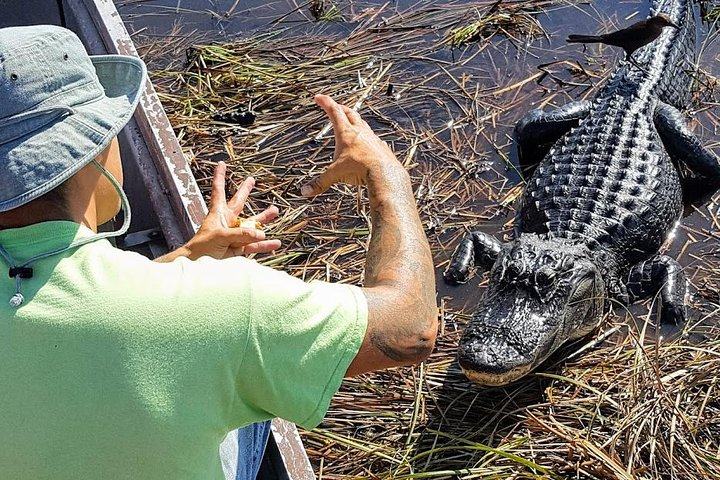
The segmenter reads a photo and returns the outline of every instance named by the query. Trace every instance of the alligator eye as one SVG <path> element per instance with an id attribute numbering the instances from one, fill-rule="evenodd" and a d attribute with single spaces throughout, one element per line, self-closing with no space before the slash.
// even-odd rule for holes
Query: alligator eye
<path id="1" fill-rule="evenodd" d="M 507 268 L 507 272 L 509 277 L 513 279 L 517 279 L 521 276 L 522 272 L 522 270 L 519 264 L 519 262 L 510 262 Z"/>
<path id="2" fill-rule="evenodd" d="M 540 263 L 547 265 L 554 265 L 558 262 L 557 261 L 555 257 L 551 255 L 546 253 L 546 254 L 541 257 L 543 258 L 540 258 Z"/>
<path id="3" fill-rule="evenodd" d="M 545 289 L 551 287 L 553 284 L 555 279 L 555 275 L 553 271 L 547 268 L 541 268 L 536 272 L 535 277 L 535 282 L 537 287 L 541 289 Z"/>
<path id="4" fill-rule="evenodd" d="M 566 257 L 562 259 L 561 263 L 561 267 L 563 271 L 568 271 L 573 269 L 574 267 L 574 259 L 571 257 Z"/>

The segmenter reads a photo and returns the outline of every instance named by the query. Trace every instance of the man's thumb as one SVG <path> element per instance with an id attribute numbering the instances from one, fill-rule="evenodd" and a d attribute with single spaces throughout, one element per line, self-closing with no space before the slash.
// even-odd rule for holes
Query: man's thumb
<path id="1" fill-rule="evenodd" d="M 307 197 L 315 196 L 320 194 L 326 191 L 332 184 L 332 182 L 328 181 L 328 176 L 326 172 L 313 179 L 301 187 L 300 191 L 302 196 Z"/>

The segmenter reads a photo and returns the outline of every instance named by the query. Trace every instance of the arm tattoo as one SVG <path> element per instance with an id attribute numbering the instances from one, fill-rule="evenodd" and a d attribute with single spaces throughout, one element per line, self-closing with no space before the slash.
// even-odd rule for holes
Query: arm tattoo
<path id="1" fill-rule="evenodd" d="M 393 295 L 389 298 L 373 297 L 373 308 L 380 318 L 380 328 L 370 332 L 370 339 L 375 348 L 394 361 L 403 362 L 412 361 L 428 349 L 428 345 L 416 339 L 431 326 L 428 322 L 434 323 L 435 300 L 434 269 L 428 243 L 422 228 L 407 174 L 404 170 L 395 168 L 384 172 L 382 180 L 375 182 L 369 181 L 368 186 L 371 197 L 371 211 L 373 226 L 366 264 L 365 280 L 368 287 L 383 285 L 392 287 Z"/>

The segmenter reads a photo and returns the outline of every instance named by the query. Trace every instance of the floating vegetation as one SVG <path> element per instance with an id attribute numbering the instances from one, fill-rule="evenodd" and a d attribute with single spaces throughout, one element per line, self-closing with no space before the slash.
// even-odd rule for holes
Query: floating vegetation
<path id="1" fill-rule="evenodd" d="M 505 170 L 514 168 L 509 160 L 495 171 L 489 160 L 488 152 L 502 152 L 509 141 L 506 135 L 491 131 L 489 127 L 506 113 L 508 105 L 522 103 L 523 80 L 498 89 L 496 79 L 503 73 L 454 65 L 434 55 L 445 47 L 435 30 L 427 26 L 445 22 L 449 26 L 467 14 L 467 9 L 453 4 L 453 8 L 417 10 L 408 15 L 416 26 L 399 29 L 395 16 L 388 16 L 380 24 L 369 21 L 343 38 L 324 33 L 288 36 L 279 31 L 223 44 L 194 45 L 185 51 L 186 61 L 181 71 L 171 68 L 151 72 L 180 141 L 187 147 L 200 186 L 207 189 L 214 162 L 225 159 L 230 166 L 233 183 L 250 174 L 258 178 L 255 209 L 262 209 L 267 203 L 276 202 L 284 213 L 268 233 L 284 239 L 283 261 L 267 259 L 299 276 L 360 283 L 369 227 L 369 213 L 356 188 L 340 185 L 312 203 L 298 196 L 299 185 L 320 172 L 332 157 L 330 124 L 312 100 L 315 93 L 325 93 L 361 111 L 382 138 L 390 143 L 413 177 L 420 209 L 429 235 L 436 236 L 435 250 L 445 252 L 444 244 L 463 232 L 459 229 L 495 217 L 501 224 L 508 209 L 476 204 L 473 199 L 501 199 L 511 187 Z M 514 12 L 524 8 L 519 1 L 508 4 Z M 443 22 L 433 22 L 433 14 L 439 15 Z"/>
<path id="2" fill-rule="evenodd" d="M 717 22 L 720 18 L 720 5 L 717 5 L 715 1 L 711 0 L 700 0 L 699 2 L 701 14 L 702 19 L 707 22 L 712 23 Z"/>
<path id="3" fill-rule="evenodd" d="M 309 10 L 311 14 L 316 20 L 321 22 L 326 21 L 324 22 L 342 21 L 343 19 L 342 13 L 334 3 L 323 0 L 310 0 Z"/>
<path id="4" fill-rule="evenodd" d="M 490 38 L 496 34 L 500 33 L 510 36 L 520 36 L 526 38 L 531 38 L 544 33 L 541 27 L 533 15 L 526 12 L 514 13 L 498 13 L 491 10 L 483 14 L 476 12 L 479 18 L 470 22 L 465 25 L 451 29 L 447 36 L 447 41 L 452 47 L 457 48 L 464 46 L 469 43 L 479 41 L 485 38 Z"/>
<path id="5" fill-rule="evenodd" d="M 281 250 L 258 260 L 297 276 L 361 284 L 370 223 L 363 189 L 339 185 L 312 201 L 299 197 L 298 186 L 323 170 L 332 158 L 332 134 L 326 118 L 312 102 L 315 93 L 325 93 L 358 110 L 395 152 L 412 177 L 418 207 L 440 271 L 458 239 L 471 227 L 502 235 L 508 233 L 514 205 L 524 186 L 513 157 L 512 126 L 529 108 L 559 105 L 591 96 L 618 58 L 608 49 L 606 57 L 550 48 L 535 14 L 558 6 L 558 1 L 483 1 L 475 2 L 419 2 L 407 11 L 392 10 L 391 2 L 365 9 L 337 6 L 347 23 L 339 33 L 326 23 L 301 36 L 285 29 L 221 44 L 197 44 L 188 50 L 184 64 L 153 70 L 152 77 L 203 191 L 208 192 L 215 161 L 228 161 L 231 188 L 250 174 L 257 180 L 250 207 L 255 212 L 274 202 L 282 214 L 266 231 L 284 242 Z M 319 479 L 373 478 L 606 479 L 720 479 L 720 327 L 716 326 L 720 307 L 720 206 L 717 201 L 696 208 L 667 249 L 684 266 L 691 285 L 691 321 L 680 327 L 655 326 L 654 303 L 628 311 L 615 309 L 592 338 L 565 347 L 535 373 L 505 388 L 481 388 L 468 383 L 454 360 L 458 339 L 486 279 L 480 275 L 464 287 L 450 290 L 438 283 L 441 327 L 436 351 L 424 365 L 369 374 L 346 380 L 321 427 L 301 434 Z M 697 110 L 706 143 L 717 151 L 718 112 L 717 85 L 711 71 L 703 74 Z M 147 45 L 144 55 L 149 58 L 168 47 Z M 563 35 L 552 46 L 564 48 Z"/>
<path id="6" fill-rule="evenodd" d="M 321 459 L 326 478 L 583 478 L 602 479 L 717 478 L 720 474 L 719 446 L 720 420 L 720 395 L 716 370 L 720 365 L 720 341 L 714 339 L 695 346 L 685 340 L 659 341 L 650 339 L 646 330 L 639 331 L 609 317 L 604 332 L 615 337 L 579 354 L 582 343 L 561 353 L 572 358 L 565 363 L 545 365 L 541 371 L 509 387 L 484 389 L 470 386 L 456 367 L 451 353 L 458 336 L 458 330 L 446 331 L 439 351 L 421 368 L 387 373 L 384 377 L 375 376 L 348 380 L 342 392 L 336 397 L 324 427 L 304 435 L 308 452 Z"/>

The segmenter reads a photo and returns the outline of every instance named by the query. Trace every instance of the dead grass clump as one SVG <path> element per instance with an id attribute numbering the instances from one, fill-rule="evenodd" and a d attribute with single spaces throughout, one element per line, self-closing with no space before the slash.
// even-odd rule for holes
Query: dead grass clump
<path id="1" fill-rule="evenodd" d="M 451 29 L 446 36 L 446 42 L 452 47 L 457 48 L 462 47 L 469 43 L 478 41 L 484 38 L 490 38 L 499 33 L 512 37 L 531 38 L 544 34 L 542 28 L 532 14 L 525 11 L 513 12 L 496 12 L 492 9 L 487 12 L 476 11 L 477 18 L 471 20 L 465 24 Z"/>
<path id="2" fill-rule="evenodd" d="M 706 331 L 706 338 L 698 343 L 688 342 L 688 334 L 671 341 L 652 339 L 646 331 L 608 320 L 605 332 L 611 337 L 572 357 L 574 353 L 588 346 L 581 343 L 565 349 L 538 372 L 509 387 L 485 389 L 470 385 L 454 364 L 457 331 L 445 332 L 438 352 L 420 368 L 351 380 L 335 399 L 323 427 L 303 434 L 309 452 L 321 460 L 325 478 L 564 478 L 605 479 L 720 478 L 720 394 L 717 371 L 720 364 L 720 343 L 717 329 Z"/>
<path id="3" fill-rule="evenodd" d="M 509 159 L 494 172 L 487 151 L 502 151 L 509 138 L 487 129 L 513 105 L 524 102 L 518 92 L 523 82 L 495 92 L 494 72 L 465 70 L 461 77 L 456 72 L 464 66 L 452 65 L 434 56 L 438 46 L 433 14 L 449 24 L 466 14 L 467 6 L 444 9 L 420 9 L 404 15 L 413 21 L 398 31 L 398 15 L 361 27 L 342 37 L 324 33 L 289 36 L 276 32 L 223 44 L 196 45 L 187 50 L 185 66 L 153 71 L 153 77 L 180 141 L 193 159 L 193 168 L 200 185 L 207 191 L 214 161 L 225 160 L 230 166 L 232 183 L 253 174 L 258 180 L 253 208 L 258 209 L 276 202 L 284 214 L 268 233 L 284 240 L 284 249 L 272 258 L 263 261 L 286 269 L 299 277 L 360 282 L 370 220 L 361 190 L 341 185 L 310 203 L 297 195 L 300 184 L 319 173 L 331 159 L 331 125 L 311 100 L 316 93 L 328 94 L 360 111 L 380 136 L 390 144 L 413 178 L 419 207 L 429 233 L 439 239 L 436 250 L 443 250 L 442 237 L 449 229 L 477 224 L 481 219 L 498 216 L 497 211 L 486 212 L 483 203 L 504 196 L 509 187 L 504 170 L 513 166 Z M 521 2 L 508 2 L 513 11 L 522 10 Z"/>

